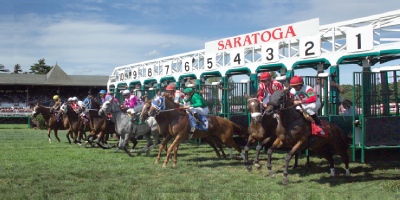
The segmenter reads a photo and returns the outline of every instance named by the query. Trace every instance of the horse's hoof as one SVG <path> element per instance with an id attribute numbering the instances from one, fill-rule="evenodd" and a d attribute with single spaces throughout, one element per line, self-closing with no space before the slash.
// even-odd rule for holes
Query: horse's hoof
<path id="1" fill-rule="evenodd" d="M 134 157 L 134 155 L 132 154 L 127 154 L 131 157 Z"/>
<path id="2" fill-rule="evenodd" d="M 287 177 L 283 177 L 282 182 L 283 185 L 288 185 L 289 183 L 289 181 Z"/>
<path id="3" fill-rule="evenodd" d="M 157 161 L 155 161 L 154 164 L 159 164 L 159 162 Z"/>
<path id="4" fill-rule="evenodd" d="M 165 164 L 161 167 L 163 168 L 167 168 L 167 166 Z"/>
<path id="5" fill-rule="evenodd" d="M 260 167 L 262 166 L 258 163 L 255 163 L 254 166 L 258 169 L 262 168 Z"/>
<path id="6" fill-rule="evenodd" d="M 253 166 L 249 165 L 247 166 L 246 167 L 247 171 L 250 172 L 252 171 L 252 167 Z"/>
<path id="7" fill-rule="evenodd" d="M 275 178 L 273 177 L 275 177 L 275 173 L 273 172 L 269 172 L 269 177 Z"/>

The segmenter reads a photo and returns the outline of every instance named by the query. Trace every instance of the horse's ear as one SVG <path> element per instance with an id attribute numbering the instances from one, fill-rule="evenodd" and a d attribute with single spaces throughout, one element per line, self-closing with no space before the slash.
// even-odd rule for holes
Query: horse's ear
<path id="1" fill-rule="evenodd" d="M 291 88 L 290 84 L 286 82 L 284 84 L 285 89 L 286 88 Z"/>
<path id="2" fill-rule="evenodd" d="M 244 97 L 247 99 L 249 99 L 250 98 L 248 94 L 247 96 L 247 93 L 244 93 Z"/>

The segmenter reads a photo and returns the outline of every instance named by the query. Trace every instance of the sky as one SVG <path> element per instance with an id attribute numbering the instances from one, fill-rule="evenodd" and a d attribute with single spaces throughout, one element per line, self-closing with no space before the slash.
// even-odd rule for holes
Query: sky
<path id="1" fill-rule="evenodd" d="M 206 42 L 262 30 L 315 18 L 320 18 L 320 25 L 328 24 L 353 19 L 400 9 L 400 5 L 394 5 L 392 0 L 324 0 L 266 0 L 262 1 L 244 0 L 70 0 L 0 0 L 0 63 L 12 71 L 15 64 L 20 64 L 24 72 L 29 71 L 30 67 L 40 59 L 45 59 L 46 64 L 50 66 L 57 64 L 69 75 L 110 75 L 115 67 L 173 55 L 203 49 Z M 340 71 L 348 75 L 349 70 L 355 71 L 361 67 L 349 67 Z"/>

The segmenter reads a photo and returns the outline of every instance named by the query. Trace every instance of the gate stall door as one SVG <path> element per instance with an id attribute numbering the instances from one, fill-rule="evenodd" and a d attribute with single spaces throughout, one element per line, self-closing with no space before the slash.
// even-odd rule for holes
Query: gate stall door
<path id="1" fill-rule="evenodd" d="M 222 91 L 218 88 L 222 87 L 216 84 L 202 84 L 201 87 L 200 93 L 201 93 L 207 104 L 209 109 L 209 114 L 212 114 L 217 115 L 221 112 L 222 108 L 221 99 L 222 101 Z"/>
<path id="2" fill-rule="evenodd" d="M 249 95 L 249 83 L 235 82 L 227 82 L 229 83 L 224 83 L 223 92 L 223 102 L 222 100 L 223 108 L 223 113 L 225 117 L 226 117 L 233 122 L 240 125 L 244 127 L 248 127 L 248 117 L 247 112 L 248 114 L 247 107 L 247 100 L 244 96 L 245 93 Z"/>

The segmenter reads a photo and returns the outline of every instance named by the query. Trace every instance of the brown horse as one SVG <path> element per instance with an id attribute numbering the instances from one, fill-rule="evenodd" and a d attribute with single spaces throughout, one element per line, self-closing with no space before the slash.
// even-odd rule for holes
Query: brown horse
<path id="1" fill-rule="evenodd" d="M 87 111 L 90 121 L 90 129 L 91 129 L 90 133 L 86 139 L 85 145 L 89 143 L 92 147 L 93 146 L 92 141 L 93 143 L 93 140 L 97 139 L 96 144 L 103 149 L 110 148 L 110 147 L 107 143 L 107 141 L 109 137 L 109 135 L 115 133 L 115 127 L 114 123 L 107 119 L 106 115 L 101 116 L 97 113 L 100 108 L 99 102 L 94 98 L 92 96 L 88 96 L 89 99 L 91 107 L 89 108 L 85 108 L 85 111 Z M 103 146 L 102 143 L 106 145 L 107 147 Z M 84 110 L 80 110 L 80 112 L 84 112 Z"/>
<path id="2" fill-rule="evenodd" d="M 212 135 L 208 135 L 205 139 L 208 144 L 212 147 L 219 159 L 220 158 L 222 153 L 222 157 L 226 158 L 226 155 L 223 149 L 222 144 L 222 143 L 218 137 Z M 164 138 L 160 145 L 159 152 L 155 162 L 157 165 L 160 159 L 163 148 L 167 153 L 167 144 L 173 137 L 169 135 L 169 131 L 162 131 L 167 129 L 161 129 L 159 126 L 159 132 L 163 137 Z M 149 117 L 148 113 L 151 107 L 152 101 L 152 100 L 145 99 L 144 103 L 140 117 L 140 121 L 145 121 Z M 164 120 L 160 115 L 159 120 Z M 175 148 L 178 149 L 178 148 L 179 147 Z"/>
<path id="3" fill-rule="evenodd" d="M 174 155 L 173 166 L 176 166 L 178 146 L 181 142 L 189 137 L 190 125 L 189 117 L 185 110 L 179 110 L 179 105 L 175 104 L 172 98 L 164 96 L 156 96 L 148 112 L 148 116 L 155 116 L 156 121 L 158 122 L 161 134 L 166 136 L 161 145 L 165 144 L 173 137 L 175 138 L 169 149 L 168 147 L 166 158 L 162 167 L 166 167 L 170 157 L 172 150 L 174 150 Z M 214 115 L 208 115 L 207 117 L 209 124 L 208 131 L 195 130 L 193 134 L 193 138 L 203 138 L 209 135 L 215 136 L 227 146 L 234 148 L 244 157 L 239 146 L 234 142 L 233 138 L 234 134 L 239 135 L 247 134 L 247 130 L 228 120 Z M 159 104 L 163 102 L 165 103 L 165 107 Z M 141 119 L 143 119 L 144 112 L 142 111 Z M 160 146 L 160 151 L 162 150 L 162 146 Z M 158 109 L 163 107 L 165 109 Z"/>
<path id="4" fill-rule="evenodd" d="M 330 165 L 331 176 L 335 176 L 333 156 L 336 153 L 341 156 L 342 160 L 345 165 L 346 171 L 346 176 L 350 176 L 349 167 L 349 157 L 347 153 L 348 148 L 347 139 L 338 126 L 328 121 L 323 121 L 325 133 L 328 134 L 328 137 L 322 137 L 312 136 L 316 138 L 314 143 L 308 144 L 308 138 L 312 135 L 311 122 L 304 117 L 303 113 L 298 111 L 292 100 L 289 92 L 290 88 L 281 91 L 277 91 L 272 95 L 265 112 L 271 115 L 275 112 L 279 116 L 278 125 L 276 131 L 277 137 L 272 146 L 268 149 L 267 153 L 268 157 L 267 166 L 270 176 L 274 175 L 271 162 L 271 156 L 274 149 L 284 144 L 292 147 L 291 151 L 285 156 L 285 165 L 282 182 L 285 186 L 289 181 L 287 177 L 288 173 L 288 166 L 292 156 L 301 150 L 310 146 L 309 149 L 324 158 L 327 159 Z"/>
<path id="5" fill-rule="evenodd" d="M 57 121 L 56 116 L 53 112 L 50 111 L 51 108 L 40 105 L 40 102 L 37 102 L 34 107 L 33 110 L 32 115 L 32 119 L 36 118 L 36 116 L 41 113 L 45 121 L 45 123 L 48 129 L 48 139 L 51 144 L 51 139 L 50 134 L 53 129 L 55 136 L 60 143 L 60 140 L 58 136 L 58 130 L 61 130 L 66 128 L 68 126 L 64 126 L 64 125 L 63 121 Z M 67 135 L 68 141 L 70 132 L 68 132 Z"/>
<path id="6" fill-rule="evenodd" d="M 254 165 L 258 168 L 260 168 L 259 161 L 259 154 L 263 146 L 264 146 L 271 141 L 275 141 L 276 137 L 275 131 L 278 123 L 276 119 L 275 119 L 273 115 L 267 115 L 263 112 L 262 107 L 262 103 L 257 98 L 253 98 L 245 94 L 245 98 L 247 99 L 247 103 L 248 111 L 251 116 L 251 120 L 248 129 L 249 136 L 248 141 L 244 149 L 245 151 L 245 164 L 247 165 L 247 169 L 251 171 L 251 165 L 249 165 L 248 156 L 249 147 L 256 141 L 259 142 L 256 148 L 256 153 L 254 161 Z"/>
<path id="7" fill-rule="evenodd" d="M 60 108 L 59 113 L 67 116 L 69 123 L 70 128 L 73 134 L 74 143 L 82 144 L 81 143 L 82 138 L 83 140 L 83 136 L 84 134 L 86 139 L 86 136 L 85 132 L 90 130 L 90 126 L 85 126 L 85 125 L 79 114 L 76 113 L 69 104 L 65 103 L 64 102 Z"/>

